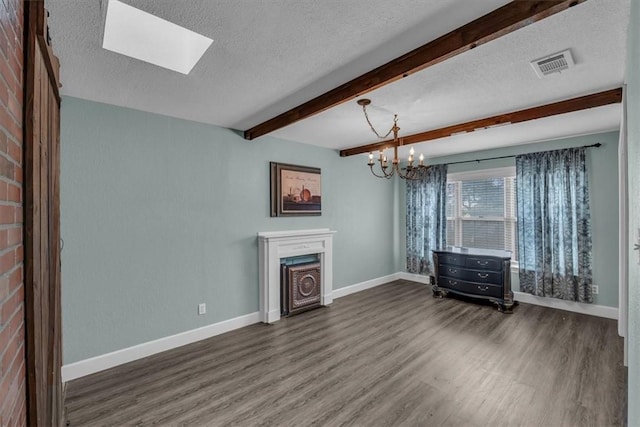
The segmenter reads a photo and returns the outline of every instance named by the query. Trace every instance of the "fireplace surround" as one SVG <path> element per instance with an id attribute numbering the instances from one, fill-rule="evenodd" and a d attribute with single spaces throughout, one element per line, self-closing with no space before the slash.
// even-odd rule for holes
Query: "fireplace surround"
<path id="1" fill-rule="evenodd" d="M 280 259 L 290 257 L 314 254 L 318 256 L 321 270 L 320 278 L 321 284 L 320 304 L 324 306 L 331 304 L 333 300 L 332 293 L 332 286 L 333 272 L 332 259 L 333 235 L 337 232 L 329 229 L 314 229 L 310 230 L 258 232 L 259 272 L 260 300 L 259 305 L 260 320 L 265 323 L 273 323 L 279 320 L 281 316 L 280 295 Z"/>

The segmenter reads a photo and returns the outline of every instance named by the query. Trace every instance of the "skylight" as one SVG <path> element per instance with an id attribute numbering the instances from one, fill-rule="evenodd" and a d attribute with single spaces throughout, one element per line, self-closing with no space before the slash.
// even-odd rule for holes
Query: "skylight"
<path id="1" fill-rule="evenodd" d="M 214 40 L 116 0 L 109 0 L 103 40 L 103 48 L 121 54 L 188 75 Z"/>

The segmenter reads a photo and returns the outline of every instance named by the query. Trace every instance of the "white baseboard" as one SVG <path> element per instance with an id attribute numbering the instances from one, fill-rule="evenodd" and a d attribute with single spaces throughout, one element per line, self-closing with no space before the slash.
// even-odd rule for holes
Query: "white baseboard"
<path id="1" fill-rule="evenodd" d="M 568 311 L 617 320 L 618 318 L 618 308 L 606 306 L 567 301 L 555 298 L 541 297 L 526 293 L 514 291 L 514 299 L 520 302 L 543 306 L 556 309 Z"/>
<path id="2" fill-rule="evenodd" d="M 208 338 L 259 322 L 259 312 L 253 313 L 180 333 L 144 343 L 66 365 L 61 368 L 62 382 L 68 381 L 88 375 L 119 365 L 123 364 Z"/>
<path id="3" fill-rule="evenodd" d="M 429 276 L 405 272 L 400 272 L 396 274 L 398 274 L 400 279 L 412 281 L 421 283 L 425 284 L 429 284 L 430 280 Z"/>
<path id="4" fill-rule="evenodd" d="M 339 298 L 355 293 L 368 289 L 382 285 L 390 282 L 399 279 L 401 273 L 395 273 L 389 275 L 373 279 L 337 289 L 333 289 L 333 298 L 335 299 Z"/>
<path id="5" fill-rule="evenodd" d="M 260 322 L 259 311 L 217 323 L 155 340 L 62 366 L 62 381 L 65 382 L 165 351 L 215 336 L 227 332 Z M 563 310 L 618 320 L 618 309 L 614 307 L 577 303 L 551 298 L 543 298 L 520 292 L 514 292 L 514 298 L 518 301 Z M 429 277 L 405 272 L 399 272 L 333 290 L 332 297 L 336 299 L 400 279 L 429 284 Z"/>
<path id="6" fill-rule="evenodd" d="M 260 322 L 259 311 L 247 315 L 173 335 L 94 357 L 62 366 L 62 381 L 66 382 L 155 354 L 205 339 L 236 329 Z M 330 298 L 334 299 L 375 287 L 399 279 L 399 273 L 396 273 L 338 289 L 334 289 Z M 275 316 L 279 317 L 279 313 L 270 313 L 271 317 Z"/>

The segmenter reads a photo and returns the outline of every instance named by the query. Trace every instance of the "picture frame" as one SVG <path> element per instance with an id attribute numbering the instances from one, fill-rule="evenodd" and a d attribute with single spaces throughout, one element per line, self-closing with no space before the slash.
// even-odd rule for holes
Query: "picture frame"
<path id="1" fill-rule="evenodd" d="M 320 216 L 322 200 L 321 173 L 320 168 L 273 162 L 270 162 L 270 181 L 271 217 L 302 216 Z"/>

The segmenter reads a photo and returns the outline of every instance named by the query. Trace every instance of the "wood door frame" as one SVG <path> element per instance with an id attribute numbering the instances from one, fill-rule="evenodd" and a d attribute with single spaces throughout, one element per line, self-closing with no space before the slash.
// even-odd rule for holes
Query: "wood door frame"
<path id="1" fill-rule="evenodd" d="M 60 103 L 58 70 L 59 64 L 49 44 L 47 16 L 43 0 L 24 1 L 24 118 L 23 122 L 24 168 L 24 201 L 25 335 L 27 390 L 27 421 L 29 425 L 58 425 L 62 422 L 61 341 L 59 210 L 59 117 Z"/>

